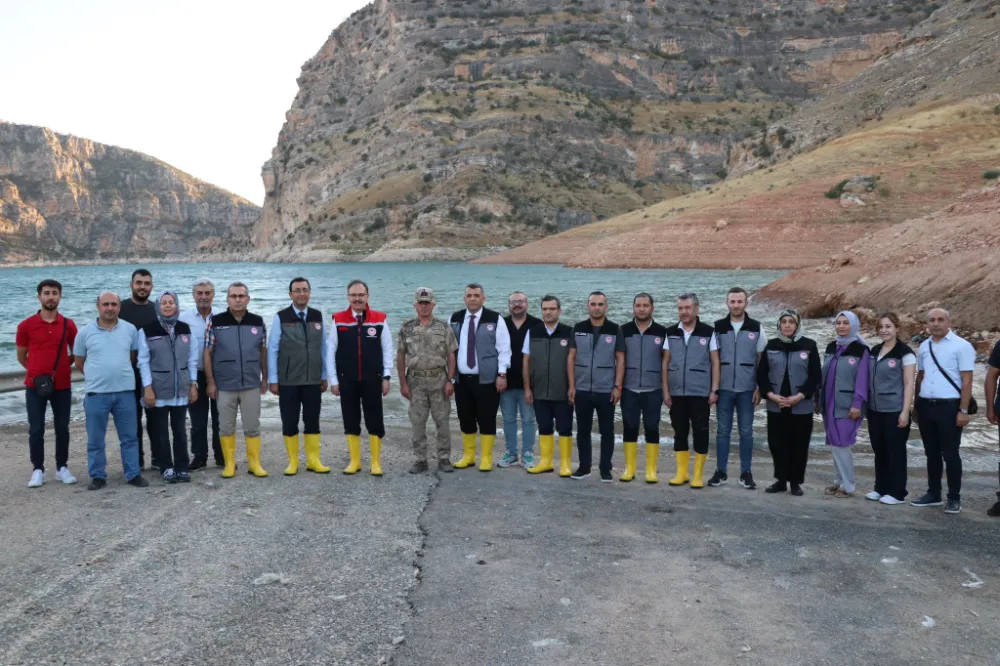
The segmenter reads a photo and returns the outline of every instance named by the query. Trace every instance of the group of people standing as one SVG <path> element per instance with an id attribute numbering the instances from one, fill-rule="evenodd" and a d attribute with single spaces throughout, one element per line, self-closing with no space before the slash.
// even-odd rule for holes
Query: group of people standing
<path id="1" fill-rule="evenodd" d="M 409 409 L 416 460 L 410 473 L 428 471 L 426 421 L 434 417 L 439 471 L 478 466 L 480 471 L 492 471 L 498 410 L 503 414 L 505 449 L 498 467 L 521 465 L 531 474 L 554 472 L 558 450 L 559 476 L 583 479 L 592 476 L 592 427 L 596 415 L 600 440 L 598 473 L 602 482 L 612 482 L 615 410 L 621 403 L 625 462 L 621 483 L 636 479 L 640 428 L 645 438 L 645 482 L 656 484 L 662 407 L 668 408 L 677 470 L 669 485 L 696 488 L 726 485 L 734 413 L 739 437 L 740 486 L 753 490 L 753 411 L 764 399 L 775 480 L 765 492 L 801 495 L 815 413 L 821 414 L 834 464 L 834 478 L 826 493 L 843 499 L 856 493 L 852 448 L 865 415 L 875 456 L 876 486 L 865 497 L 887 504 L 902 504 L 907 494 L 906 444 L 912 419 L 917 421 L 927 454 L 928 489 L 913 506 L 942 506 L 941 476 L 947 470 L 947 513 L 960 512 L 961 473 L 960 438 L 970 414 L 974 349 L 951 331 L 950 315 L 939 308 L 928 313 L 928 337 L 916 353 L 899 339 L 899 319 L 891 312 L 878 317 L 879 344 L 870 350 L 861 337 L 858 317 L 847 310 L 834 319 L 836 337 L 820 356 L 816 342 L 804 336 L 797 311 L 782 311 L 770 341 L 761 323 L 747 315 L 747 291 L 734 287 L 727 295 L 728 316 L 709 325 L 699 319 L 699 296 L 690 292 L 677 297 L 677 322 L 666 326 L 654 320 L 654 297 L 644 291 L 633 298 L 633 319 L 620 326 L 607 318 L 608 299 L 600 290 L 588 295 L 588 318 L 571 326 L 561 322 L 561 301 L 553 294 L 540 298 L 539 319 L 529 314 L 529 297 L 517 290 L 509 296 L 507 317 L 485 307 L 485 288 L 475 283 L 465 287 L 464 307 L 444 321 L 434 316 L 435 292 L 421 287 L 414 296 L 415 317 L 402 325 L 395 347 L 385 314 L 368 307 L 368 285 L 355 279 L 347 287 L 348 308 L 332 316 L 329 331 L 322 313 L 309 306 L 311 287 L 307 278 L 294 278 L 289 285 L 290 305 L 274 315 L 269 332 L 262 317 L 249 311 L 250 289 L 239 281 L 228 286 L 226 311 L 214 311 L 215 286 L 206 278 L 193 285 L 194 310 L 180 311 L 177 293 L 167 290 L 152 301 L 152 275 L 144 268 L 133 272 L 129 299 L 104 291 L 97 299 L 98 317 L 81 330 L 57 311 L 63 287 L 52 279 L 37 285 L 41 309 L 17 328 L 18 360 L 24 365 L 33 487 L 44 484 L 44 415 L 50 403 L 56 424 L 56 478 L 68 484 L 76 481 L 67 467 L 71 362 L 84 374 L 90 490 L 106 485 L 105 435 L 110 416 L 116 422 L 126 480 L 145 487 L 141 415 L 146 416 L 152 463 L 167 484 L 190 481 L 190 471 L 207 466 L 209 417 L 215 461 L 227 479 L 236 475 L 236 415 L 241 418 L 250 475 L 268 476 L 260 461 L 260 397 L 269 391 L 278 396 L 289 476 L 298 473 L 301 424 L 307 471 L 330 472 L 320 459 L 320 411 L 325 391 L 339 396 L 349 459 L 345 474 L 360 472 L 362 420 L 369 437 L 370 474 L 381 477 L 381 443 L 385 433 L 382 400 L 389 393 L 394 366 Z M 997 343 L 987 377 L 987 418 L 996 424 L 1000 347 Z M 455 397 L 464 455 L 451 464 L 450 398 Z M 705 482 L 712 405 L 717 417 L 715 473 Z M 571 464 L 575 413 L 577 466 Z M 191 456 L 185 426 L 190 416 Z M 540 457 L 533 455 L 537 428 Z M 1000 501 L 989 514 L 1000 515 Z"/>

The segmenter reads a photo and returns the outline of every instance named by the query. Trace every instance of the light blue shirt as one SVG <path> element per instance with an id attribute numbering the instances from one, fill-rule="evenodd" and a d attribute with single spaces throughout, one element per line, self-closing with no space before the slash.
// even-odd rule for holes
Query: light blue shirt
<path id="1" fill-rule="evenodd" d="M 137 362 L 144 388 L 152 385 L 152 377 L 150 367 L 151 356 L 144 330 L 139 330 L 138 335 L 138 357 Z M 188 400 L 190 383 L 186 385 L 177 387 L 178 396 L 166 397 L 156 396 L 155 407 L 169 407 L 185 406 L 189 404 Z M 201 356 L 202 348 L 194 343 L 192 339 L 189 351 L 188 366 L 189 376 L 193 382 L 197 380 L 197 359 Z M 145 404 L 145 400 L 143 397 L 143 403 L 146 408 L 151 407 Z"/>
<path id="2" fill-rule="evenodd" d="M 933 342 L 933 338 L 928 338 L 920 344 L 917 361 L 918 370 L 924 373 L 921 381 L 919 397 L 927 399 L 958 399 L 962 396 L 948 381 L 938 368 L 930 354 L 931 344 L 937 361 L 958 387 L 962 387 L 961 371 L 974 371 L 976 354 L 974 347 L 968 342 L 950 330 L 940 342 Z"/>
<path id="3" fill-rule="evenodd" d="M 207 318 L 202 318 L 196 307 L 194 309 L 182 311 L 178 317 L 179 321 L 186 323 L 190 327 L 193 338 L 192 345 L 198 349 L 197 370 L 202 372 L 203 368 L 203 353 L 205 346 L 205 339 L 208 324 L 215 312 L 214 308 Z M 192 373 L 192 379 L 196 379 L 197 375 Z"/>
<path id="4" fill-rule="evenodd" d="M 282 332 L 281 331 L 281 324 L 279 315 L 275 314 L 273 318 L 268 343 L 268 383 L 273 384 L 278 384 L 278 357 Z M 323 343 L 321 353 L 322 363 L 321 380 L 326 381 L 328 376 L 327 371 L 327 345 Z M 307 314 L 307 310 L 300 310 L 293 305 L 291 307 L 298 317 L 304 314 Z M 320 335 L 325 337 L 325 323 L 321 322 L 321 326 Z"/>
<path id="5" fill-rule="evenodd" d="M 138 350 L 138 332 L 132 324 L 119 319 L 116 325 L 110 330 L 100 328 L 95 320 L 79 331 L 74 344 L 73 351 L 74 357 L 84 357 L 85 393 L 112 393 L 128 391 L 135 392 L 135 378 L 131 360 L 131 352 Z"/>

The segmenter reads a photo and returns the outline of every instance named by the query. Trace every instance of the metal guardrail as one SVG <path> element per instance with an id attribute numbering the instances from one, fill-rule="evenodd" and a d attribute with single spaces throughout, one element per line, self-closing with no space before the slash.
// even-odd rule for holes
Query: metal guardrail
<path id="1" fill-rule="evenodd" d="M 24 390 L 24 386 L 25 370 L 13 371 L 0 373 L 0 394 Z M 71 377 L 71 382 L 82 382 L 85 376 L 74 368 Z"/>

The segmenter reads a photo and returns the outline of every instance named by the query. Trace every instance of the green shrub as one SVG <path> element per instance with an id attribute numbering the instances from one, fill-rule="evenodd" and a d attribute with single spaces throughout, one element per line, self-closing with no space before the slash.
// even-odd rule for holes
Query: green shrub
<path id="1" fill-rule="evenodd" d="M 844 188 L 849 181 L 849 179 L 844 179 L 825 193 L 824 197 L 831 199 L 839 199 L 843 192 Z"/>
<path id="2" fill-rule="evenodd" d="M 1000 178 L 1000 170 L 986 170 L 983 175 L 984 179 L 993 180 Z"/>

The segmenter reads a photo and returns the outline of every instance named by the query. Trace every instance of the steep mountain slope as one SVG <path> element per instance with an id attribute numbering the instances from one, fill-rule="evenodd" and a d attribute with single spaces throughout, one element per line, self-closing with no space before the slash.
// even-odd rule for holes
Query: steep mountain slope
<path id="1" fill-rule="evenodd" d="M 756 134 L 822 87 L 849 80 L 902 38 L 903 32 L 938 6 L 918 0 L 897 2 L 891 10 L 880 0 L 641 0 L 378 0 L 338 27 L 315 57 L 303 66 L 299 90 L 263 175 L 267 197 L 254 241 L 275 259 L 309 256 L 309 250 L 365 253 L 379 248 L 436 247 L 465 248 L 521 243 L 711 185 L 725 176 L 733 147 L 750 134 Z"/>
<path id="2" fill-rule="evenodd" d="M 46 128 L 0 122 L 0 262 L 5 263 L 45 259 L 73 261 L 131 257 L 151 258 L 250 251 L 250 229 L 259 217 L 259 208 L 242 198 L 194 178 L 144 154 L 67 135 L 58 134 Z"/>

